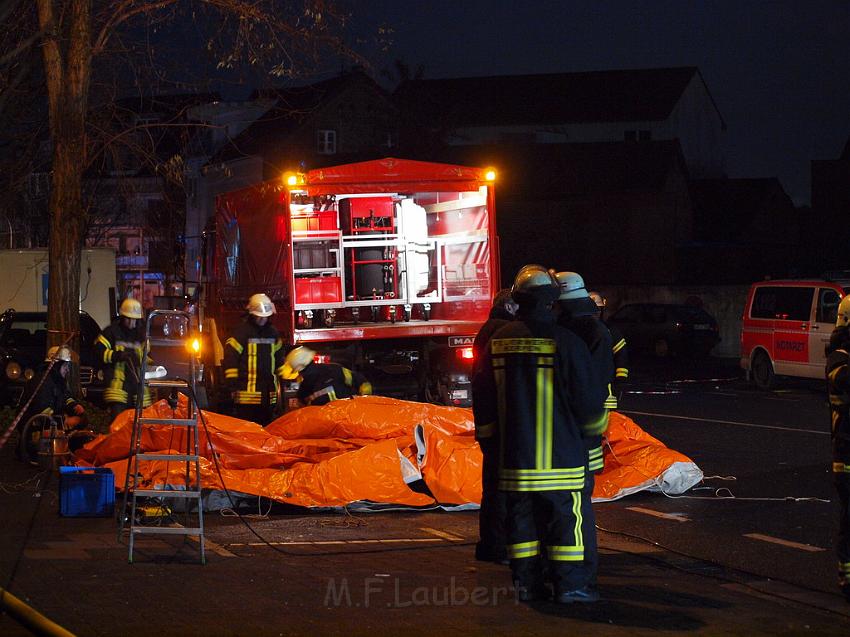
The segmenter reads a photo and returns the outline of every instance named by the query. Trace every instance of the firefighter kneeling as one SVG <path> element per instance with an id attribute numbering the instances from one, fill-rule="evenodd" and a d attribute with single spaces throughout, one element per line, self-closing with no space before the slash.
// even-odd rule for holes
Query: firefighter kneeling
<path id="1" fill-rule="evenodd" d="M 557 324 L 552 307 L 560 292 L 555 276 L 541 266 L 521 269 L 511 291 L 519 307 L 516 320 L 495 331 L 473 381 L 476 436 L 479 440 L 493 438 L 490 444 L 499 450 L 498 488 L 507 494 L 507 550 L 519 598 L 524 601 L 546 598 L 544 571 L 549 574 L 557 603 L 592 602 L 600 597 L 591 586 L 585 564 L 586 556 L 582 530 L 582 514 L 590 504 L 582 493 L 587 469 L 587 453 L 583 438 L 601 434 L 607 426 L 607 413 L 603 405 L 606 396 L 601 383 L 596 383 L 587 346 L 573 333 Z"/>
<path id="2" fill-rule="evenodd" d="M 308 348 L 301 346 L 292 350 L 286 357 L 282 374 L 284 379 L 299 381 L 298 400 L 305 405 L 323 405 L 338 399 L 349 398 L 355 395 L 368 395 L 372 393 L 371 385 L 363 375 L 335 363 L 314 363 L 315 352 Z"/>

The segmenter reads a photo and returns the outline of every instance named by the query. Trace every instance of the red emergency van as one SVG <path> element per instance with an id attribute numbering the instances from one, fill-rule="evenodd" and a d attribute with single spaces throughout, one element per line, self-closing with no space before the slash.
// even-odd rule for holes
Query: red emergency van
<path id="1" fill-rule="evenodd" d="M 742 319 L 741 346 L 741 367 L 747 371 L 748 378 L 760 389 L 772 389 L 777 375 L 813 378 L 824 378 L 825 349 L 835 324 L 838 304 L 849 288 L 850 282 L 814 279 L 810 280 L 767 280 L 751 285 Z"/>

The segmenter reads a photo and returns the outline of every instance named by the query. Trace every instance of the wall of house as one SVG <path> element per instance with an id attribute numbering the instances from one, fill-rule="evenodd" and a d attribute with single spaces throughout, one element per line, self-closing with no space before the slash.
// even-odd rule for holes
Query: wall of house
<path id="1" fill-rule="evenodd" d="M 623 194 L 609 193 L 555 200 L 534 200 L 510 198 L 502 191 L 497 208 L 497 225 L 500 241 L 502 280 L 508 283 L 523 264 L 538 262 L 554 268 L 578 271 L 591 280 L 631 283 L 673 283 L 679 279 L 680 257 L 677 247 L 689 237 L 692 217 L 689 201 L 683 187 L 675 185 L 676 179 L 671 176 L 671 183 L 666 190 Z"/>
<path id="2" fill-rule="evenodd" d="M 334 95 L 324 104 L 307 118 L 297 131 L 286 139 L 286 157 L 304 161 L 307 168 L 334 164 L 334 155 L 353 156 L 384 149 L 388 152 L 397 145 L 398 136 L 396 111 L 385 96 L 380 94 L 368 83 L 354 82 L 338 94 Z M 319 130 L 336 130 L 336 153 L 330 155 L 318 153 L 317 134 Z M 267 166 L 266 172 L 284 170 L 292 167 L 276 166 Z"/>
<path id="3" fill-rule="evenodd" d="M 659 132 L 665 139 L 678 138 L 687 163 L 691 178 L 723 177 L 725 171 L 724 160 L 724 134 L 722 121 L 700 76 L 695 73 L 669 117 L 661 126 Z"/>

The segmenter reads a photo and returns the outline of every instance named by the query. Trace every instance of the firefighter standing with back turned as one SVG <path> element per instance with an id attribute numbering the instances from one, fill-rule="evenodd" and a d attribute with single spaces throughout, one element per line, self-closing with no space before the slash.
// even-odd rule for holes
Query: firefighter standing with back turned
<path id="1" fill-rule="evenodd" d="M 831 433 L 833 453 L 833 475 L 840 502 L 840 516 L 837 547 L 839 585 L 846 600 L 850 603 L 850 294 L 841 300 L 838 310 L 836 325 L 826 349 L 827 358 L 826 371 L 831 417 Z"/>
<path id="2" fill-rule="evenodd" d="M 476 560 L 500 563 L 507 561 L 507 554 L 505 546 L 505 530 L 506 508 L 505 493 L 498 490 L 498 461 L 497 450 L 491 447 L 492 437 L 478 440 L 483 457 L 482 474 L 482 493 L 479 514 L 479 540 L 476 544 L 475 555 Z M 488 318 L 474 339 L 473 376 L 493 334 L 499 329 L 514 320 L 518 307 L 512 297 L 510 289 L 502 289 L 496 295 Z"/>
<path id="3" fill-rule="evenodd" d="M 546 563 L 557 603 L 594 602 L 599 594 L 587 588 L 580 565 L 585 558 L 581 516 L 587 457 L 583 437 L 600 434 L 607 426 L 607 413 L 603 406 L 605 395 L 594 379 L 587 347 L 577 336 L 556 324 L 552 306 L 559 296 L 559 289 L 554 275 L 543 269 L 521 269 L 511 290 L 519 306 L 517 319 L 501 328 L 493 336 L 473 382 L 477 439 L 495 438 L 492 443 L 499 451 L 499 489 L 507 493 L 507 541 L 512 573 L 521 601 L 545 598 L 544 567 Z"/>
<path id="4" fill-rule="evenodd" d="M 223 362 L 225 382 L 233 397 L 235 417 L 265 426 L 273 419 L 273 408 L 277 401 L 279 379 L 283 374 L 284 360 L 283 343 L 277 330 L 270 322 L 270 318 L 277 310 L 268 295 L 259 293 L 251 296 L 246 307 L 248 316 L 225 342 Z"/>
<path id="5" fill-rule="evenodd" d="M 559 272 L 555 275 L 561 288 L 558 303 L 558 324 L 570 330 L 584 341 L 590 351 L 592 366 L 597 381 L 606 395 L 605 406 L 608 410 L 616 408 L 616 401 L 611 390 L 614 373 L 614 364 L 611 334 L 599 318 L 598 308 L 587 292 L 583 278 L 576 272 Z M 603 450 L 603 435 L 584 438 L 588 455 L 588 470 L 582 495 L 582 516 L 585 547 L 585 559 L 582 566 L 586 574 L 587 586 L 594 591 L 596 587 L 598 564 L 595 518 L 592 502 L 595 475 L 604 469 Z"/>
<path id="6" fill-rule="evenodd" d="M 614 365 L 615 370 L 611 393 L 609 409 L 614 410 L 618 409 L 618 403 L 623 391 L 623 387 L 629 380 L 629 360 L 627 344 L 625 338 L 619 329 L 605 321 L 605 308 L 608 301 L 598 292 L 590 290 L 589 295 L 596 305 L 599 311 L 599 318 L 605 325 L 611 334 Z"/>
<path id="7" fill-rule="evenodd" d="M 106 366 L 106 386 L 103 397 L 114 420 L 121 412 L 134 406 L 141 383 L 138 375 L 141 369 L 142 357 L 144 353 L 144 338 L 138 322 L 144 318 L 141 304 L 137 299 L 128 298 L 123 300 L 119 309 L 119 319 L 105 328 L 97 338 L 95 344 L 96 358 Z M 143 408 L 151 405 L 152 399 L 149 389 L 144 386 Z"/>

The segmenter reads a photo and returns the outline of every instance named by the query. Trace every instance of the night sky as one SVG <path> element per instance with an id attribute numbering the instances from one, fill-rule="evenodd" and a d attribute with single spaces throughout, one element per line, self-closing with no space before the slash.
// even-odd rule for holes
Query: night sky
<path id="1" fill-rule="evenodd" d="M 375 66 L 389 66 L 396 57 L 412 66 L 423 65 L 426 78 L 583 71 L 674 66 L 698 66 L 727 124 L 727 172 L 730 177 L 778 177 L 797 205 L 809 203 L 809 162 L 813 159 L 836 159 L 850 135 L 850 0 L 705 1 L 679 0 L 612 1 L 608 0 L 557 1 L 553 0 L 370 0 L 355 4 L 356 21 L 383 22 L 395 29 L 393 47 Z"/>

